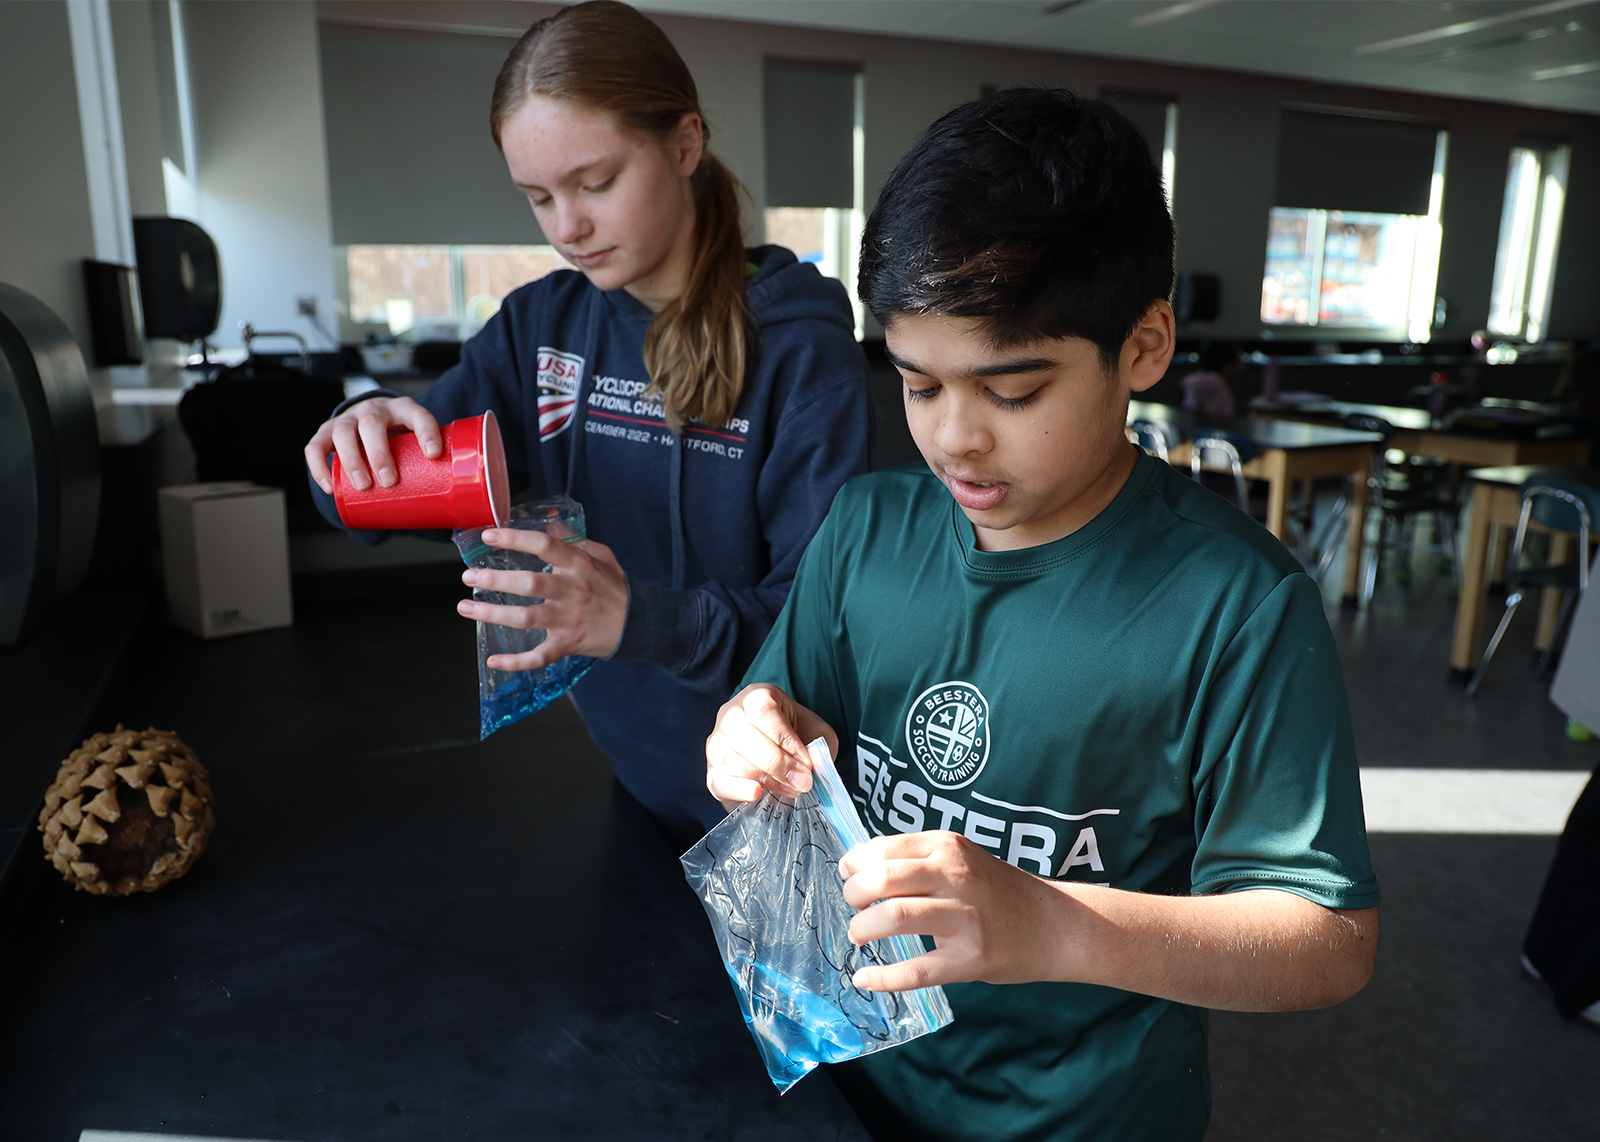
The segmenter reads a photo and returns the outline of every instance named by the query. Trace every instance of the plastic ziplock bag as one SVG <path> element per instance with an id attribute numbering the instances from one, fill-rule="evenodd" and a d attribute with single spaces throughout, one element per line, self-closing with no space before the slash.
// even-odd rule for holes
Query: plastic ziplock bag
<path id="1" fill-rule="evenodd" d="M 903 1043 L 947 1025 L 954 1018 L 941 987 L 895 993 L 863 991 L 852 984 L 853 972 L 868 965 L 897 963 L 925 952 L 916 936 L 894 936 L 858 948 L 849 941 L 848 926 L 856 911 L 844 900 L 838 863 L 849 849 L 869 840 L 824 742 L 819 739 L 809 744 L 815 778 L 812 790 L 791 801 L 771 794 L 735 810 L 681 858 L 688 879 L 706 909 L 746 1020 L 773 1082 L 782 1093 L 822 1062 L 841 1062 Z"/>
<path id="2" fill-rule="evenodd" d="M 523 653 L 536 647 L 547 637 L 544 629 L 521 629 L 477 622 L 477 641 L 480 703 L 480 740 L 561 698 L 586 673 L 595 659 L 569 655 L 535 671 L 503 671 L 488 667 L 487 660 L 491 655 Z M 582 505 L 564 496 L 549 500 L 512 506 L 508 527 L 524 530 L 540 530 L 581 547 L 587 538 Z M 454 531 L 453 538 L 466 565 L 471 568 L 547 572 L 551 566 L 531 554 L 486 546 L 481 539 L 484 529 Z M 542 599 L 474 588 L 474 600 L 498 605 L 529 606 L 541 603 Z"/>

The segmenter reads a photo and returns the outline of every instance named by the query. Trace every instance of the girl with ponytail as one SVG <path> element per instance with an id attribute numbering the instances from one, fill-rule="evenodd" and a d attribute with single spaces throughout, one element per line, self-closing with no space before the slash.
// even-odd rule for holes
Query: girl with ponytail
<path id="1" fill-rule="evenodd" d="M 462 601 L 460 614 L 495 624 L 544 628 L 549 636 L 535 651 L 491 664 L 500 669 L 536 669 L 570 653 L 601 658 L 571 692 L 595 740 L 608 753 L 620 782 L 679 839 L 693 839 L 723 815 L 705 789 L 703 743 L 786 599 L 800 556 L 844 480 L 865 470 L 868 433 L 866 371 L 845 289 L 780 247 L 744 247 L 737 178 L 713 153 L 693 78 L 663 31 L 636 10 L 613 0 L 590 0 L 534 24 L 512 49 L 495 84 L 489 121 L 494 139 L 549 242 L 574 266 L 514 291 L 482 331 L 463 346 L 462 361 L 416 401 L 379 391 L 338 408 L 305 448 L 322 512 L 335 523 L 327 456 L 334 450 L 357 487 L 396 481 L 386 437 L 392 426 L 413 430 L 430 456 L 442 450 L 438 424 L 492 410 L 502 426 L 513 485 L 534 498 L 566 493 L 585 506 L 590 542 L 580 551 L 535 533 L 505 529 L 484 534 L 489 543 L 534 554 L 553 564 L 551 575 L 468 570 L 467 584 L 546 600 L 526 609 Z"/>

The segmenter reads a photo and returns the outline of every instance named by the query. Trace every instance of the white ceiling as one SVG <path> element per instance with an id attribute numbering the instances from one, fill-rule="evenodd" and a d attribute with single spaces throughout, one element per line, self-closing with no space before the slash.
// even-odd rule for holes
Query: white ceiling
<path id="1" fill-rule="evenodd" d="M 633 0 L 640 8 L 685 14 L 984 43 L 1242 70 L 1600 114 L 1600 0 L 1081 0 Z"/>

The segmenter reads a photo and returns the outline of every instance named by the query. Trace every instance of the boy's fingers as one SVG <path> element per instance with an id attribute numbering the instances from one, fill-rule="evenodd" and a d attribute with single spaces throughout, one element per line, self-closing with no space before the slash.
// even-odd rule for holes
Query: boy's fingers
<path id="1" fill-rule="evenodd" d="M 707 754 L 708 760 L 707 787 L 714 797 L 726 805 L 760 799 L 763 791 L 761 779 L 764 775 L 732 749 L 730 739 L 719 726 L 707 739 Z"/>
<path id="2" fill-rule="evenodd" d="M 859 912 L 852 918 L 848 930 L 851 941 L 858 946 L 894 935 L 929 935 L 938 938 L 959 935 L 969 910 L 948 900 L 926 896 L 882 900 Z"/>
<path id="3" fill-rule="evenodd" d="M 717 800 L 730 809 L 738 804 L 751 802 L 759 799 L 763 793 L 763 788 L 758 781 L 719 770 L 712 770 L 708 778 L 708 790 Z"/>
<path id="4" fill-rule="evenodd" d="M 358 491 L 364 491 L 371 487 L 372 481 L 356 424 L 347 418 L 342 417 L 332 423 L 331 435 L 333 444 L 346 476 Z"/>
<path id="5" fill-rule="evenodd" d="M 863 909 L 882 899 L 933 896 L 949 886 L 948 880 L 926 862 L 918 860 L 874 862 L 849 874 L 843 888 L 844 897 L 854 908 Z M 845 869 L 841 861 L 841 874 Z"/>
<path id="6" fill-rule="evenodd" d="M 811 787 L 810 761 L 805 744 L 792 727 L 788 711 L 770 690 L 758 689 L 743 700 L 739 707 L 750 725 L 770 746 L 770 763 L 764 767 L 776 777 L 784 780 L 800 793 Z"/>
<path id="7" fill-rule="evenodd" d="M 937 950 L 894 964 L 869 966 L 858 970 L 852 977 L 852 983 L 861 990 L 880 992 L 898 992 L 958 981 L 959 973 L 953 969 L 951 962 Z"/>
<path id="8" fill-rule="evenodd" d="M 392 487 L 399 480 L 388 442 L 389 416 L 374 409 L 361 414 L 358 419 L 359 435 L 369 462 L 379 485 L 383 487 Z"/>
<path id="9" fill-rule="evenodd" d="M 919 860 L 931 855 L 940 835 L 936 831 L 906 834 L 888 834 L 874 838 L 850 850 L 841 860 L 839 866 L 841 874 L 847 878 L 878 862 L 893 860 Z"/>

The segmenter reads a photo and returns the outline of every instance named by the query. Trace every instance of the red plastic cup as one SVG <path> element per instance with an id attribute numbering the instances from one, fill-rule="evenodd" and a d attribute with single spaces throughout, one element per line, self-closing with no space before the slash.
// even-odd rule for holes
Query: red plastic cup
<path id="1" fill-rule="evenodd" d="M 509 519 L 509 486 L 503 443 L 494 413 L 454 421 L 442 429 L 444 449 L 439 460 L 426 457 L 415 434 L 407 429 L 390 430 L 389 443 L 398 475 L 395 485 L 385 488 L 374 482 L 365 490 L 358 490 L 345 474 L 336 453 L 331 461 L 335 503 L 340 519 L 346 526 L 357 529 L 469 529 L 504 525 Z"/>

